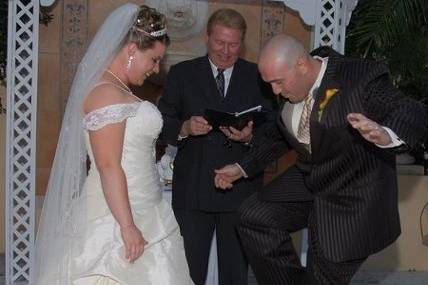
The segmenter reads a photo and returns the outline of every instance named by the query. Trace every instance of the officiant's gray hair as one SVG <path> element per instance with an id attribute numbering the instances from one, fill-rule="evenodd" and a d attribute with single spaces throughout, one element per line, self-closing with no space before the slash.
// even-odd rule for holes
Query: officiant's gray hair
<path id="1" fill-rule="evenodd" d="M 226 27 L 240 30 L 242 33 L 242 40 L 244 40 L 246 32 L 247 27 L 246 22 L 243 16 L 237 11 L 233 9 L 224 9 L 220 9 L 214 12 L 210 17 L 207 24 L 207 32 L 210 36 L 215 25 L 221 25 Z"/>

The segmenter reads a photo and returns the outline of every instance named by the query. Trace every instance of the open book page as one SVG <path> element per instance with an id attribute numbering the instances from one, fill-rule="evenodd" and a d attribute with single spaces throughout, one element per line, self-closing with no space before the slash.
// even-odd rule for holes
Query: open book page
<path id="1" fill-rule="evenodd" d="M 235 116 L 239 116 L 246 113 L 254 111 L 258 111 L 257 112 L 261 111 L 262 107 L 263 106 L 259 105 L 242 111 L 240 112 L 235 112 Z"/>

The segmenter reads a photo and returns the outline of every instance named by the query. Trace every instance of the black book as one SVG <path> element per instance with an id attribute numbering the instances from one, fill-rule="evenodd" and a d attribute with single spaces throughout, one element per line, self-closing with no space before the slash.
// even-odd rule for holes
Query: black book
<path id="1" fill-rule="evenodd" d="M 236 129 L 241 130 L 251 121 L 253 121 L 254 127 L 266 121 L 266 111 L 263 111 L 261 105 L 244 110 L 240 112 L 226 112 L 218 110 L 212 109 L 206 109 L 203 116 L 213 128 L 213 129 L 217 129 L 221 126 L 228 127 L 233 127 Z"/>

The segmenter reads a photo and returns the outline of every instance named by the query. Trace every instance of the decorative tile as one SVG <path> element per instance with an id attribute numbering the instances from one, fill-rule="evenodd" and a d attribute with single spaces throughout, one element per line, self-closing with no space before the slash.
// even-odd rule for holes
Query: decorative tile
<path id="1" fill-rule="evenodd" d="M 63 16 L 62 31 L 61 54 L 61 84 L 62 108 L 64 110 L 72 81 L 79 63 L 84 55 L 87 47 L 88 35 L 88 0 L 63 0 Z"/>
<path id="2" fill-rule="evenodd" d="M 285 7 L 284 3 L 280 2 L 265 1 L 263 1 L 262 14 L 261 37 L 261 47 L 263 47 L 266 42 L 271 38 L 276 35 L 282 33 L 284 29 L 285 17 Z"/>

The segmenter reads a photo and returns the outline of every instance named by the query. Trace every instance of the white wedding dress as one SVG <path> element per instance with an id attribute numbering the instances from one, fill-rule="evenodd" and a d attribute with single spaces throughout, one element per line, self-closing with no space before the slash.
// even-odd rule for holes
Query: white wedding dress
<path id="1" fill-rule="evenodd" d="M 155 163 L 155 144 L 162 127 L 162 118 L 160 113 L 154 105 L 146 100 L 132 103 L 117 104 L 98 109 L 86 115 L 83 120 L 83 125 L 85 129 L 86 144 L 91 162 L 91 167 L 82 192 L 82 198 L 87 201 L 86 206 L 86 223 L 80 227 L 82 239 L 79 243 L 80 252 L 72 257 L 73 279 L 73 284 L 80 285 L 110 284 L 131 285 L 142 285 L 146 284 L 161 285 L 173 284 L 178 285 L 193 284 L 190 278 L 181 235 L 171 207 L 162 197 L 162 189 Z M 121 163 L 127 179 L 128 193 L 135 223 L 141 231 L 148 244 L 145 248 L 143 255 L 132 264 L 128 263 L 124 257 L 124 248 L 118 223 L 114 219 L 104 197 L 99 174 L 95 166 L 87 130 L 97 130 L 108 124 L 119 122 L 126 120 L 122 159 Z"/>

